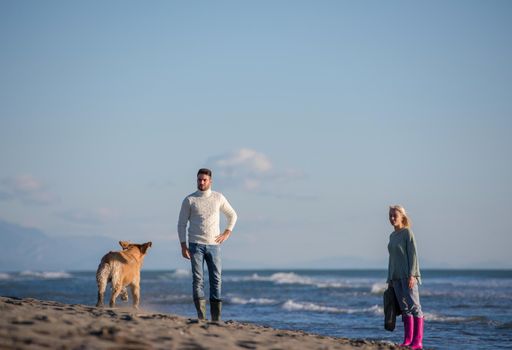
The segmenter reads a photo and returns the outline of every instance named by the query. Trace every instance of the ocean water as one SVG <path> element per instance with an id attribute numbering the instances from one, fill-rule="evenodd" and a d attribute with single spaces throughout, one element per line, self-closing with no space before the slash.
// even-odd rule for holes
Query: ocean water
<path id="1" fill-rule="evenodd" d="M 385 331 L 383 327 L 382 295 L 385 287 L 386 270 L 292 270 L 274 271 L 260 270 L 242 271 L 224 270 L 223 275 L 223 318 L 270 326 L 275 328 L 300 330 L 323 335 L 402 342 L 403 328 L 399 319 L 394 332 Z M 436 349 L 512 349 L 512 270 L 487 270 L 477 271 L 455 270 L 424 270 L 420 294 L 426 324 L 424 346 Z M 95 305 L 97 292 L 94 271 L 84 272 L 43 272 L 26 271 L 13 273 L 0 273 L 0 296 L 29 297 L 71 303 Z M 196 317 L 191 295 L 191 274 L 188 270 L 165 271 L 143 271 L 141 285 L 141 305 L 145 310 L 177 314 L 188 317 Z M 127 305 L 119 299 L 119 305 Z"/>

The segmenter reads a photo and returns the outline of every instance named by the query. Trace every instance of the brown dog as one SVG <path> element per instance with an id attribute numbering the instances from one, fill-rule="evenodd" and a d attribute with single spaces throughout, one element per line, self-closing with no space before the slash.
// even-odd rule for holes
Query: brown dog
<path id="1" fill-rule="evenodd" d="M 119 243 L 123 249 L 122 251 L 112 251 L 103 256 L 97 270 L 96 277 L 98 289 L 98 300 L 96 306 L 99 307 L 103 306 L 104 300 L 104 294 L 108 283 L 110 282 L 112 287 L 112 292 L 110 302 L 110 307 L 114 307 L 116 299 L 122 293 L 122 300 L 127 300 L 127 293 L 124 287 L 130 286 L 132 292 L 133 302 L 133 307 L 138 308 L 140 297 L 140 272 L 144 258 L 148 249 L 152 246 L 152 242 L 148 242 L 143 244 L 134 244 L 124 241 L 120 241 Z"/>

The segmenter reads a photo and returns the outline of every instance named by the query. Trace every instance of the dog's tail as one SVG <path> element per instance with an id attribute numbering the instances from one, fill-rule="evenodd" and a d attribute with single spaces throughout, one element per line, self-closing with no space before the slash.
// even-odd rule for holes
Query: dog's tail
<path id="1" fill-rule="evenodd" d="M 104 294 L 108 283 L 111 278 L 111 267 L 103 258 L 98 268 L 96 274 L 96 278 L 98 290 L 98 297 L 97 306 L 99 307 L 103 306 Z"/>
<path id="2" fill-rule="evenodd" d="M 112 270 L 110 264 L 106 263 L 102 261 L 98 267 L 96 274 L 96 279 L 99 291 L 104 292 L 108 283 L 111 279 L 111 274 Z"/>
<path id="3" fill-rule="evenodd" d="M 104 294 L 107 286 L 109 282 L 116 282 L 115 279 L 119 276 L 114 276 L 115 270 L 116 270 L 115 266 L 116 262 L 108 262 L 102 259 L 102 260 L 98 267 L 96 275 L 96 279 L 98 288 L 98 293 Z M 128 292 L 126 287 L 123 287 L 120 296 L 123 301 L 128 301 Z"/>

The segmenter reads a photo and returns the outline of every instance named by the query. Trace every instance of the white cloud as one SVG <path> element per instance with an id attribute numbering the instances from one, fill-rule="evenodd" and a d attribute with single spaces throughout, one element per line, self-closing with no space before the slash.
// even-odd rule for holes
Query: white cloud
<path id="1" fill-rule="evenodd" d="M 30 174 L 22 174 L 17 176 L 3 179 L 0 184 L 0 200 L 19 200 L 21 203 L 31 205 L 49 205 L 57 202 L 57 197 L 47 189 L 43 183 Z"/>
<path id="2" fill-rule="evenodd" d="M 266 173 L 272 170 L 272 165 L 270 161 L 267 156 L 252 149 L 243 148 L 225 156 L 217 158 L 217 164 L 220 168 L 227 169 L 231 170 L 237 167 L 242 167 L 249 170 L 259 173 Z"/>
<path id="3" fill-rule="evenodd" d="M 281 169 L 275 166 L 267 155 L 252 149 L 246 148 L 242 148 L 229 153 L 212 157 L 206 161 L 207 166 L 211 168 L 213 173 L 214 182 L 224 187 L 234 187 L 243 189 L 249 191 L 256 191 L 262 193 L 274 184 L 289 180 L 291 178 L 296 178 L 302 174 L 298 171 L 287 169 Z"/>

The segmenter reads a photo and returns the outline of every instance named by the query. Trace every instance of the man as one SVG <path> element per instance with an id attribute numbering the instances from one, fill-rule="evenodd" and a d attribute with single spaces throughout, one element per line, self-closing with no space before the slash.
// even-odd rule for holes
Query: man
<path id="1" fill-rule="evenodd" d="M 221 294 L 221 266 L 220 245 L 229 238 L 237 220 L 237 214 L 222 194 L 211 190 L 212 178 L 211 170 L 203 168 L 197 172 L 197 191 L 189 195 L 183 200 L 177 227 L 182 250 L 183 257 L 191 260 L 193 279 L 193 297 L 199 320 L 206 320 L 206 306 L 203 275 L 204 271 L 204 261 L 208 267 L 210 290 L 210 309 L 212 321 L 220 321 L 222 305 Z M 220 235 L 220 211 L 227 217 L 227 227 Z M 188 248 L 187 245 L 187 224 L 189 224 L 188 231 Z"/>

